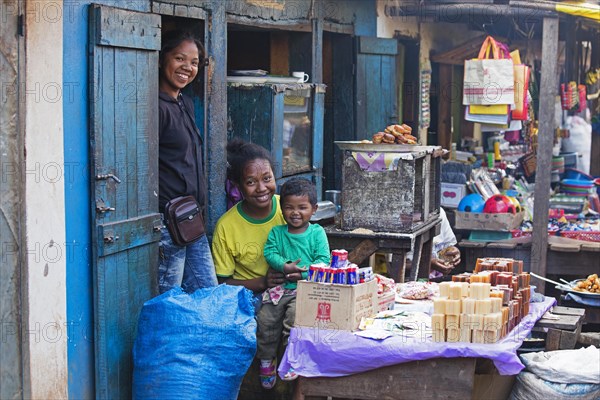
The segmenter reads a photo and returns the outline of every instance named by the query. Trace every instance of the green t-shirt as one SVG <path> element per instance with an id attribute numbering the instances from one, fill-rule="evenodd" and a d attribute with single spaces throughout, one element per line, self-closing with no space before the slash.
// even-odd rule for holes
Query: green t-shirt
<path id="1" fill-rule="evenodd" d="M 264 256 L 268 264 L 274 269 L 283 272 L 283 267 L 285 263 L 299 259 L 302 260 L 296 265 L 308 268 L 311 264 L 320 263 L 329 263 L 330 259 L 330 252 L 327 237 L 323 228 L 319 225 L 314 224 L 310 224 L 305 232 L 298 234 L 291 234 L 288 232 L 287 225 L 276 226 L 272 228 L 264 247 Z M 296 282 L 286 282 L 283 288 L 290 289 L 295 289 L 297 285 Z M 305 280 L 307 276 L 307 271 L 302 274 Z"/>

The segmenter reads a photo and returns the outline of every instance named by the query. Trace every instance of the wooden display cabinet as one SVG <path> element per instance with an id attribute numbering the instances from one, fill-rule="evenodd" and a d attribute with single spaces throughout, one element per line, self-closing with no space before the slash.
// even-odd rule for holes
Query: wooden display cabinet
<path id="1" fill-rule="evenodd" d="M 322 188 L 323 142 L 323 120 L 325 85 L 319 84 L 267 84 L 229 83 L 227 91 L 228 101 L 227 107 L 228 115 L 228 139 L 236 137 L 261 145 L 271 152 L 274 162 L 274 172 L 279 185 L 292 177 L 303 177 L 314 182 L 317 187 L 317 192 L 320 199 Z"/>

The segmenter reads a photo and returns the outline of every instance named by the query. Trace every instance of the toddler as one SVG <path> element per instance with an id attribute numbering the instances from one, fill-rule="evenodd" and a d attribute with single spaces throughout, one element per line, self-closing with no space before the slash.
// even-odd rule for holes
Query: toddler
<path id="1" fill-rule="evenodd" d="M 260 377 L 262 386 L 270 390 L 276 383 L 276 371 L 277 349 L 281 338 L 286 346 L 290 331 L 294 324 L 297 280 L 306 279 L 308 267 L 316 263 L 330 263 L 330 254 L 326 233 L 320 225 L 309 223 L 310 219 L 317 209 L 317 198 L 315 186 L 307 179 L 293 178 L 282 185 L 280 196 L 280 204 L 286 225 L 275 226 L 271 230 L 264 248 L 264 256 L 270 267 L 285 274 L 286 282 L 282 285 L 269 289 L 263 293 L 263 304 L 257 315 L 258 328 L 257 335 L 257 356 L 260 360 Z M 285 374 L 284 380 L 294 380 L 297 376 L 292 369 Z M 304 271 L 298 274 L 298 267 L 302 267 Z"/>

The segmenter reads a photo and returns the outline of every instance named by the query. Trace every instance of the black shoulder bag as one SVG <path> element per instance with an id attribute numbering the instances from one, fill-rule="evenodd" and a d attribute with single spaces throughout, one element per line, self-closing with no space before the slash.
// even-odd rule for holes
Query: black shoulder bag
<path id="1" fill-rule="evenodd" d="M 165 221 L 172 240 L 175 244 L 182 247 L 190 244 L 201 238 L 205 233 L 204 222 L 202 216 L 201 209 L 194 197 L 190 195 L 175 198 L 169 201 L 165 206 Z"/>

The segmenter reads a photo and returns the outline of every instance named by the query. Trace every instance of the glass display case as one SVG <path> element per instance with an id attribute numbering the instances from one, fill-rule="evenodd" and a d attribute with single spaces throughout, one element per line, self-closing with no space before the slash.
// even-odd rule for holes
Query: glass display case
<path id="1" fill-rule="evenodd" d="M 288 176 L 311 171 L 312 169 L 312 150 L 313 146 L 312 133 L 313 118 L 312 107 L 312 98 L 310 89 L 300 89 L 296 90 L 289 90 L 284 93 L 283 139 L 282 146 L 283 150 L 282 169 L 283 176 Z"/>
<path id="2" fill-rule="evenodd" d="M 321 84 L 298 83 L 294 84 L 282 84 L 229 82 L 228 87 L 228 138 L 238 137 L 258 144 L 270 150 L 275 163 L 275 174 L 279 184 L 292 177 L 301 176 L 316 183 L 319 200 L 321 196 L 322 184 L 323 111 L 325 86 Z"/>

